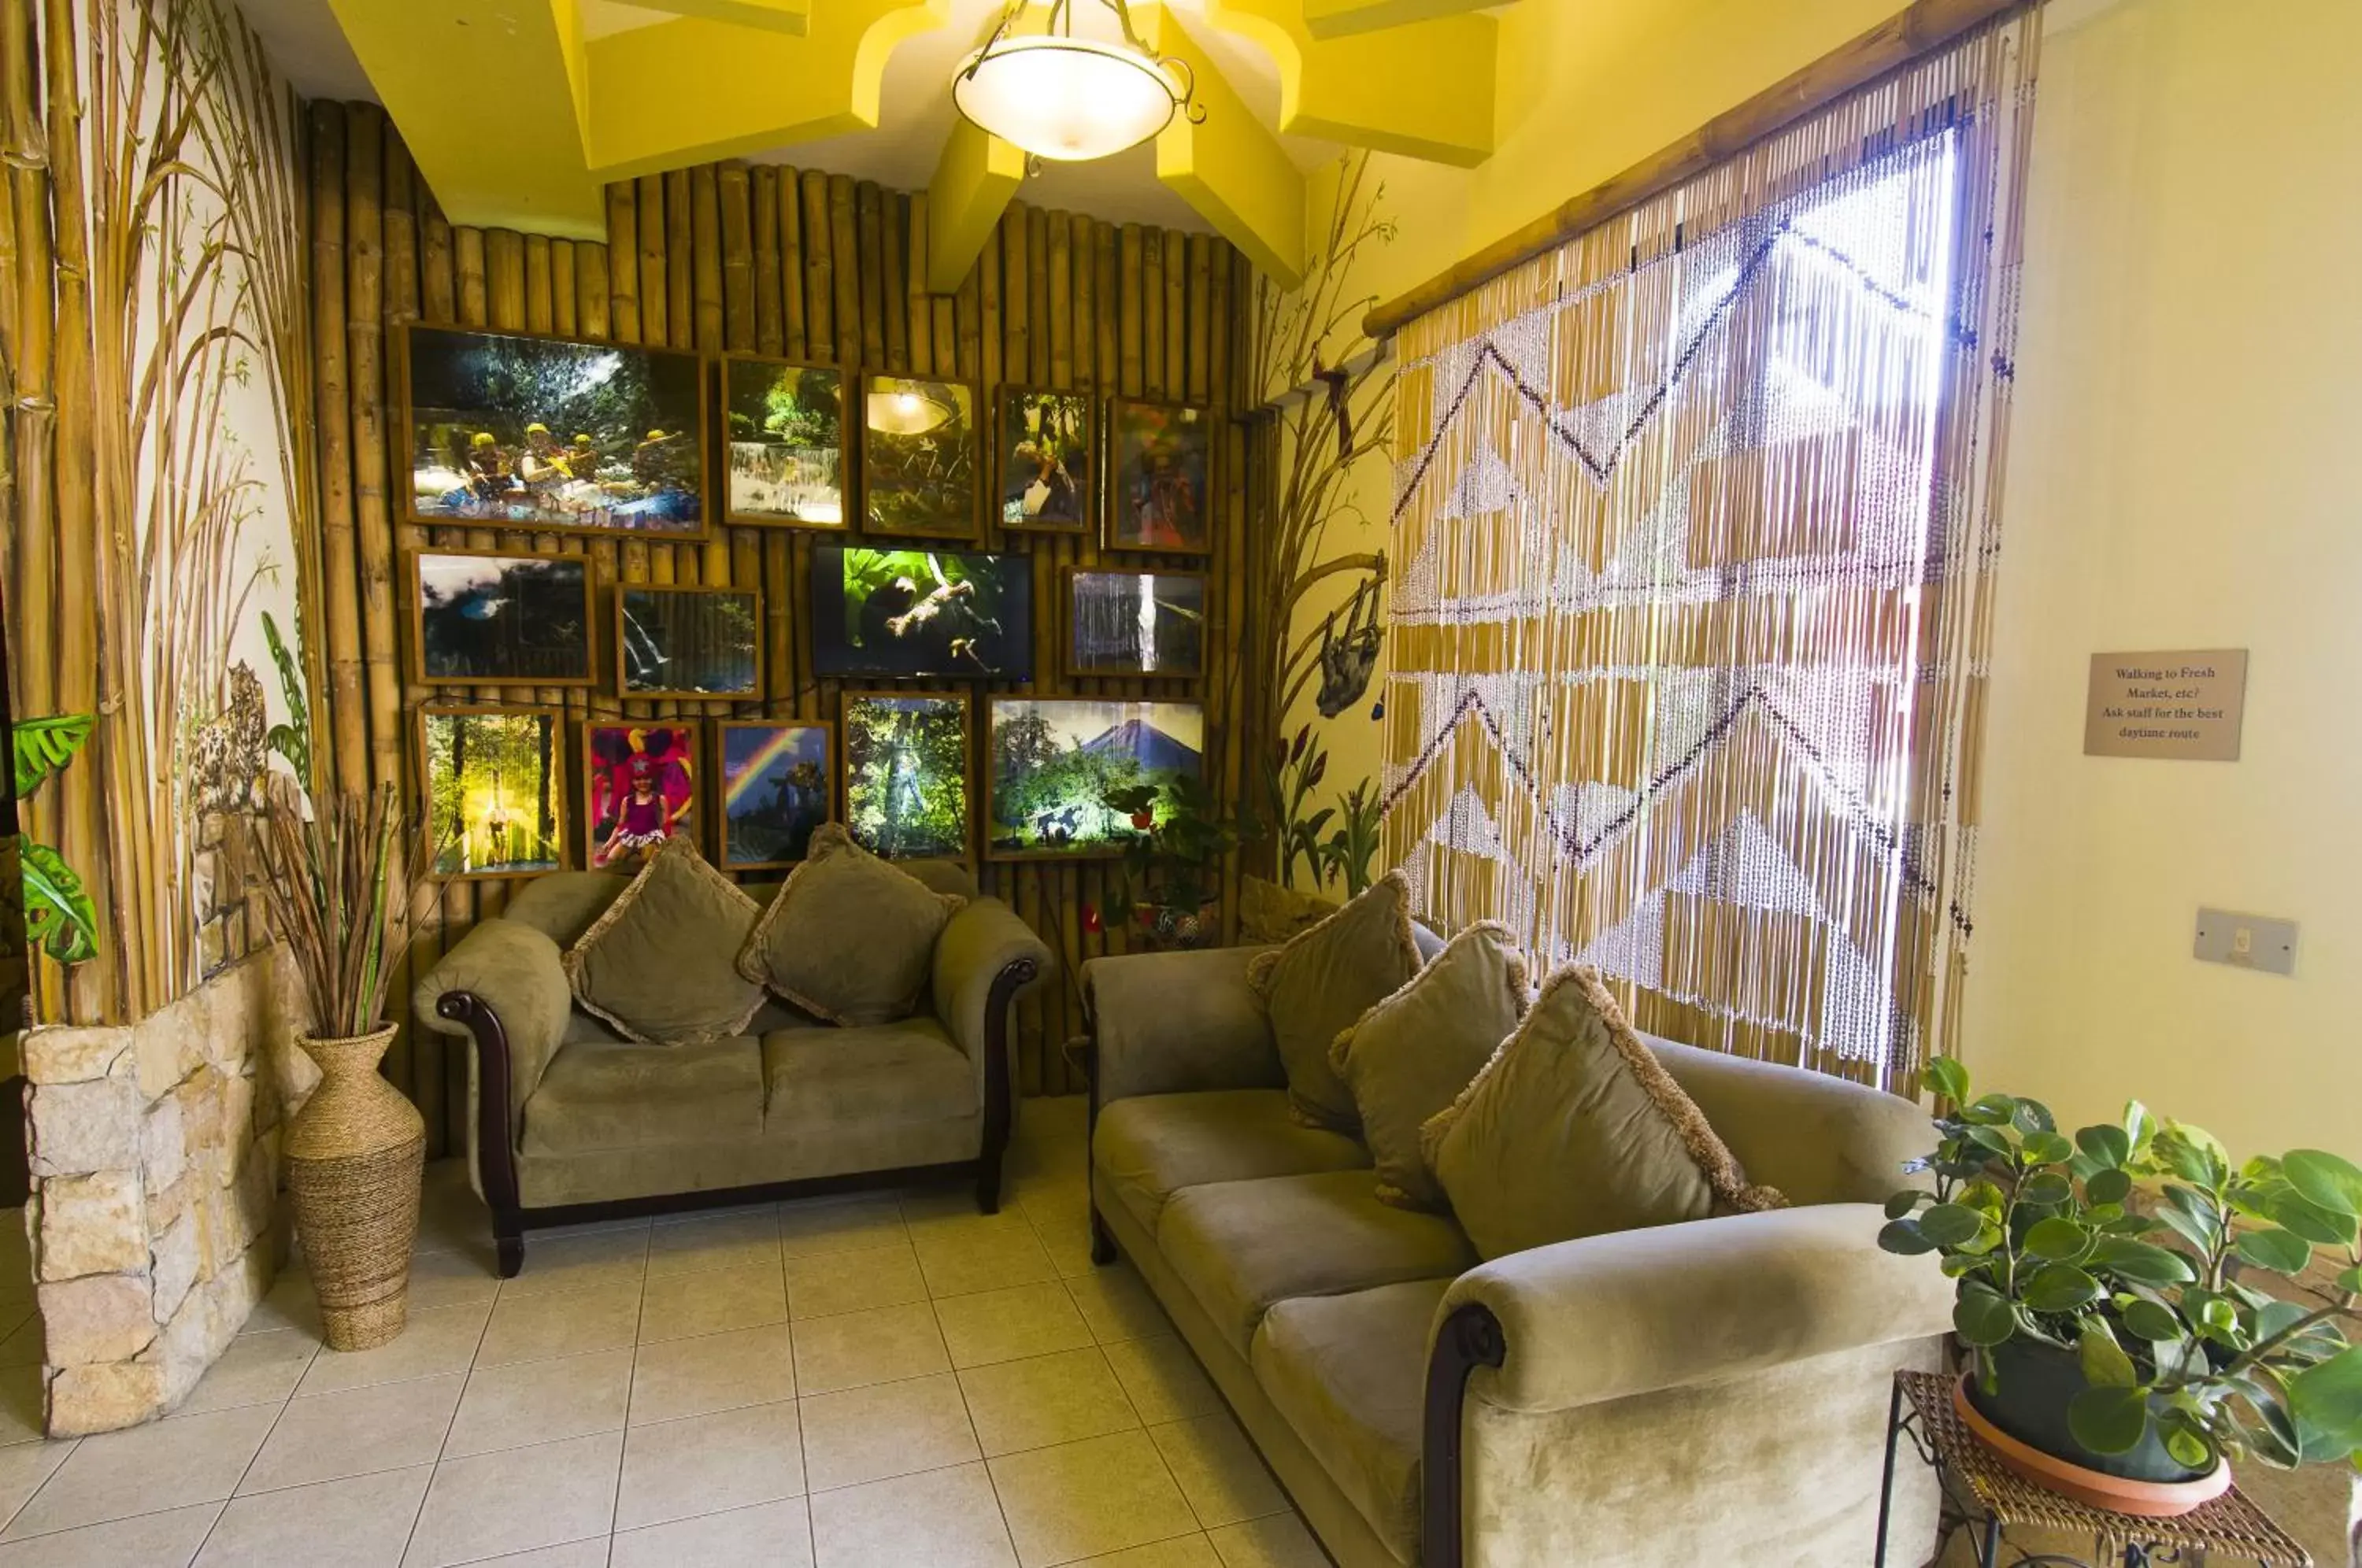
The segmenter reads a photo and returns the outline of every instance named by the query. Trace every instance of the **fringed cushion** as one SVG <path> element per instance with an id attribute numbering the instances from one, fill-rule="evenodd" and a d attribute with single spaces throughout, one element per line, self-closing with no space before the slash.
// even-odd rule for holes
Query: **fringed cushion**
<path id="1" fill-rule="evenodd" d="M 938 892 L 856 845 L 840 823 L 815 830 L 804 861 L 791 873 L 737 952 L 737 972 L 806 1011 L 837 1024 L 864 1028 L 896 1021 L 912 1014 L 928 983 L 937 938 L 966 899 Z"/>
<path id="2" fill-rule="evenodd" d="M 577 1003 L 632 1041 L 655 1046 L 696 1044 L 740 1034 L 764 1002 L 763 989 L 739 976 L 732 961 L 756 923 L 759 910 L 755 900 L 703 859 L 689 838 L 671 838 L 662 845 L 632 881 L 564 955 L 564 968 Z"/>
<path id="3" fill-rule="evenodd" d="M 1419 1146 L 1422 1125 L 1451 1104 L 1525 1016 L 1529 999 L 1527 969 L 1507 926 L 1485 921 L 1461 932 L 1404 987 L 1372 1008 L 1331 1043 L 1330 1064 L 1350 1088 L 1376 1170 L 1378 1199 L 1397 1207 L 1440 1211 L 1449 1204 Z"/>
<path id="4" fill-rule="evenodd" d="M 1419 971 L 1421 962 L 1411 933 L 1409 884 L 1399 870 L 1390 872 L 1336 912 L 1275 950 L 1259 955 L 1249 965 L 1247 978 L 1264 1004 L 1288 1082 L 1291 1109 L 1302 1122 L 1350 1133 L 1359 1126 L 1352 1093 L 1330 1063 L 1330 1046 L 1370 1008 L 1397 991 Z"/>
<path id="5" fill-rule="evenodd" d="M 1637 1036 L 1595 971 L 1572 965 L 1551 974 L 1529 1014 L 1453 1104 L 1426 1124 L 1422 1147 L 1462 1227 L 1486 1260 L 1584 1236 L 1705 1219 L 1715 1214 L 1776 1208 L 1786 1201 L 1774 1188 L 1749 1186 L 1736 1160 L 1700 1111 Z"/>

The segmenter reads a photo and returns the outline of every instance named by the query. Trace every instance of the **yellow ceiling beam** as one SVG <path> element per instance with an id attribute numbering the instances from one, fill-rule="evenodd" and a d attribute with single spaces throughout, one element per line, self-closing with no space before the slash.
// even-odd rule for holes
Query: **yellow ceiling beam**
<path id="1" fill-rule="evenodd" d="M 882 75 L 891 53 L 904 40 L 945 25 L 951 0 L 831 0 L 811 11 L 809 30 L 800 37 L 749 29 L 696 16 L 603 36 L 587 45 L 590 93 L 584 140 L 590 171 L 600 181 L 627 178 L 711 160 L 745 155 L 806 139 L 876 127 Z"/>
<path id="2" fill-rule="evenodd" d="M 631 0 L 638 7 L 686 17 L 701 17 L 714 21 L 800 36 L 809 30 L 811 0 Z"/>
<path id="3" fill-rule="evenodd" d="M 1498 0 L 1303 0 L 1305 27 L 1314 39 L 1329 39 L 1485 9 Z"/>
<path id="4" fill-rule="evenodd" d="M 1317 38 L 1307 20 L 1308 0 L 1205 0 L 1208 21 L 1258 43 L 1271 55 L 1281 79 L 1279 130 L 1460 167 L 1475 167 L 1493 152 L 1498 26 L 1491 17 L 1476 13 L 1444 15 L 1347 36 Z"/>
<path id="5" fill-rule="evenodd" d="M 1184 61 L 1194 73 L 1197 103 L 1205 114 L 1201 124 L 1178 114 L 1155 140 L 1157 177 L 1283 288 L 1294 289 L 1305 271 L 1306 178 L 1230 84 L 1214 61 L 1173 12 L 1153 4 L 1133 12 L 1134 21 L 1149 48 Z"/>
<path id="6" fill-rule="evenodd" d="M 1020 149 L 982 130 L 963 116 L 956 116 L 928 190 L 928 288 L 934 293 L 955 293 L 990 237 L 1025 174 L 1025 156 Z"/>

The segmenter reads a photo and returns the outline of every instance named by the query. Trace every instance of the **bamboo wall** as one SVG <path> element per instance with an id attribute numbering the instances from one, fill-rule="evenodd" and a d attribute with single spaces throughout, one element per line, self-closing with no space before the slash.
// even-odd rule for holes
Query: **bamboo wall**
<path id="1" fill-rule="evenodd" d="M 745 350 L 886 371 L 980 381 L 987 416 L 1003 381 L 1204 403 L 1217 413 L 1208 675 L 1198 693 L 1173 682 L 1062 678 L 1063 568 L 1099 560 L 1096 536 L 1002 532 L 989 513 L 979 548 L 1029 552 L 1035 561 L 1035 681 L 987 687 L 1051 696 L 1201 698 L 1207 705 L 1208 768 L 1229 801 L 1241 798 L 1241 746 L 1228 744 L 1240 698 L 1246 556 L 1243 433 L 1233 420 L 1250 271 L 1220 239 L 1014 205 L 955 295 L 925 293 L 926 197 L 784 166 L 709 165 L 609 187 L 606 244 L 449 226 L 380 109 L 317 103 L 308 110 L 330 782 L 345 790 L 393 778 L 415 804 L 413 712 L 421 701 L 486 700 L 409 684 L 407 550 L 432 545 L 589 554 L 597 581 L 752 586 L 764 593 L 766 702 L 621 702 L 609 691 L 513 690 L 490 695 L 564 709 L 571 769 L 586 717 L 837 717 L 839 681 L 814 679 L 797 622 L 808 602 L 810 547 L 844 536 L 833 531 L 721 527 L 699 544 L 403 524 L 397 517 L 408 478 L 394 471 L 400 409 L 390 403 L 392 334 L 406 321 L 535 331 L 707 351 Z M 1019 1085 L 1027 1095 L 1081 1089 L 1059 1046 L 1083 1028 L 1075 975 L 1082 960 L 1125 946 L 1119 917 L 1090 932 L 1084 910 L 1107 910 L 1116 867 L 1089 863 L 981 864 L 984 889 L 1010 901 L 1059 955 L 1061 975 L 1021 1009 Z M 414 1023 L 389 1057 L 386 1071 L 426 1112 L 432 1154 L 458 1145 L 467 1077 L 462 1047 Z M 447 883 L 439 922 L 407 955 L 414 974 L 507 901 L 505 883 Z M 579 865 L 579 775 L 568 777 L 570 854 Z M 983 756 L 981 700 L 974 755 Z"/>

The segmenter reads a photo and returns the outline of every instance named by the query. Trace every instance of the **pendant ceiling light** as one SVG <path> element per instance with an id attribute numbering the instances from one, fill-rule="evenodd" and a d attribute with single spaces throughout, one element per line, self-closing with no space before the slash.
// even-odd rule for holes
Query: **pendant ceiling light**
<path id="1" fill-rule="evenodd" d="M 873 391 L 866 395 L 866 421 L 869 428 L 887 434 L 906 436 L 920 435 L 939 428 L 954 417 L 956 411 L 943 401 L 916 390 Z"/>
<path id="2" fill-rule="evenodd" d="M 1194 102 L 1194 74 L 1186 61 L 1151 52 L 1132 27 L 1123 0 L 1097 0 L 1117 18 L 1120 41 L 1074 37 L 1074 0 L 1052 0 L 1046 28 L 1042 33 L 1012 33 L 1012 27 L 1036 0 L 1010 0 L 989 39 L 963 62 L 953 83 L 954 103 L 961 114 L 979 127 L 1036 158 L 1072 162 L 1105 158 L 1143 142 L 1164 129 L 1176 111 L 1201 124 L 1205 110 Z"/>

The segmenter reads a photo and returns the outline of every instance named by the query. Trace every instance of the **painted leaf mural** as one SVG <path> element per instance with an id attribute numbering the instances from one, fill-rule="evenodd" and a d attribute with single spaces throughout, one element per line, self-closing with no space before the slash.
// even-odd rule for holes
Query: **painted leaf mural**
<path id="1" fill-rule="evenodd" d="M 18 798 L 28 796 L 44 781 L 65 767 L 91 735 L 95 726 L 95 715 L 85 713 L 33 718 L 17 722 L 12 729 L 14 791 Z"/>
<path id="2" fill-rule="evenodd" d="M 94 902 L 83 882 L 54 848 L 27 839 L 21 846 L 28 941 L 61 965 L 81 964 L 97 956 L 97 915 Z"/>

